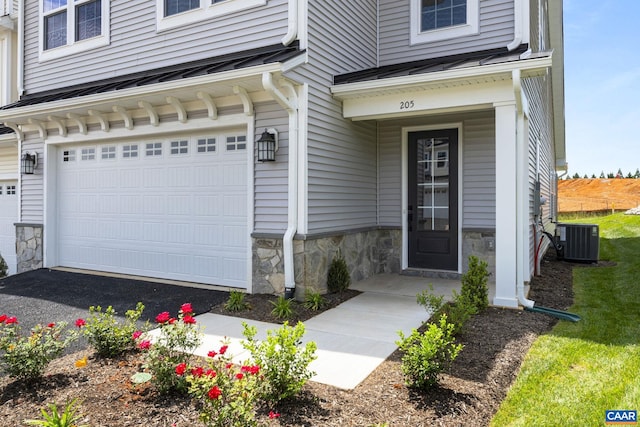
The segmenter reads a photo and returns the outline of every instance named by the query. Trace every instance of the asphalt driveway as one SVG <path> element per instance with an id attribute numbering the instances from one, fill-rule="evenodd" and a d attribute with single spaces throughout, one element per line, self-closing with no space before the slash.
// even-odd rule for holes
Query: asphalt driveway
<path id="1" fill-rule="evenodd" d="M 65 321 L 72 326 L 77 318 L 88 316 L 88 307 L 99 305 L 105 308 L 111 305 L 121 317 L 128 310 L 134 308 L 138 301 L 142 302 L 145 306 L 142 320 L 153 320 L 158 313 L 168 311 L 175 316 L 182 303 L 190 302 L 196 314 L 208 312 L 212 306 L 224 301 L 229 297 L 227 292 L 172 285 L 136 280 L 117 278 L 44 269 L 39 269 L 0 279 L 0 313 L 17 317 L 24 331 L 29 329 L 38 323 L 44 324 Z M 87 345 L 83 340 L 73 346 L 73 351 Z"/>

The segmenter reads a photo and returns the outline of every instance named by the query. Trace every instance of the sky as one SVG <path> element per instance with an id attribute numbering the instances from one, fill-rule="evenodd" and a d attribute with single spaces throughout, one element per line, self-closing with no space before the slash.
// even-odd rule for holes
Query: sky
<path id="1" fill-rule="evenodd" d="M 564 0 L 565 86 L 566 149 L 569 175 L 577 173 L 581 176 L 614 173 L 621 169 L 624 175 L 635 172 L 640 166 L 640 0 Z"/>

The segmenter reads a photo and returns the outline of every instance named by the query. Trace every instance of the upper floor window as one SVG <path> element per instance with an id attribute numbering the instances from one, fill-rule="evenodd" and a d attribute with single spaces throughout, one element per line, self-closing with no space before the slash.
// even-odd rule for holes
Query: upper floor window
<path id="1" fill-rule="evenodd" d="M 411 0 L 411 44 L 424 43 L 477 34 L 479 27 L 479 0 Z"/>
<path id="2" fill-rule="evenodd" d="M 157 30 L 159 31 L 177 27 L 213 17 L 227 14 L 259 6 L 265 5 L 268 0 L 156 0 L 157 20 Z"/>
<path id="3" fill-rule="evenodd" d="M 41 24 L 40 29 L 40 60 L 52 59 L 97 47 L 107 45 L 109 41 L 109 0 L 41 0 L 40 7 Z"/>

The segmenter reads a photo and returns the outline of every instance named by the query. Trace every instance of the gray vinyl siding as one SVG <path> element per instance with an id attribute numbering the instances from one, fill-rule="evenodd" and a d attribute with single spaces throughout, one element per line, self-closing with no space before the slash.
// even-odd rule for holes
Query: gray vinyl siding
<path id="1" fill-rule="evenodd" d="M 530 224 L 537 224 L 541 218 L 544 229 L 553 232 L 551 221 L 555 214 L 552 204 L 556 194 L 555 165 L 554 151 L 552 135 L 552 127 L 549 78 L 543 77 L 523 79 L 523 88 L 529 103 L 529 136 L 528 140 L 529 146 L 529 199 L 530 213 L 529 218 Z M 540 180 L 540 194 L 547 199 L 547 203 L 542 206 L 542 214 L 540 219 L 536 217 L 534 195 L 535 180 Z M 529 233 L 530 247 L 530 262 L 532 274 L 535 264 L 535 254 L 538 236 L 534 240 L 533 227 L 530 227 Z M 543 244 L 548 245 L 549 243 L 546 239 Z"/>
<path id="2" fill-rule="evenodd" d="M 156 32 L 156 0 L 111 0 L 111 32 L 110 45 L 42 63 L 38 61 L 38 0 L 26 0 L 25 65 L 25 86 L 27 91 L 32 93 L 54 88 L 61 87 L 172 65 L 280 43 L 281 39 L 287 32 L 288 0 L 271 0 L 264 6 L 189 24 L 183 27 Z"/>
<path id="3" fill-rule="evenodd" d="M 309 65 L 298 71 L 297 79 L 308 83 L 307 163 L 307 180 L 308 232 L 313 233 L 347 230 L 377 225 L 376 175 L 376 122 L 353 122 L 342 117 L 342 104 L 333 98 L 329 90 L 334 74 L 376 66 L 376 0 L 360 0 L 351 2 L 310 2 L 308 13 L 309 38 L 308 43 Z"/>
<path id="4" fill-rule="evenodd" d="M 7 147 L 0 147 L 0 177 L 3 175 L 9 175 L 14 174 L 17 178 L 18 172 L 18 161 L 17 148 L 14 146 L 9 146 Z"/>
<path id="5" fill-rule="evenodd" d="M 22 175 L 21 186 L 21 222 L 26 223 L 36 223 L 43 224 L 44 200 L 44 188 L 43 177 L 45 160 L 44 157 L 44 149 L 42 140 L 32 135 L 25 135 L 26 140 L 22 142 L 22 151 L 36 152 L 38 156 L 38 161 L 39 167 L 36 168 L 33 175 Z"/>
<path id="6" fill-rule="evenodd" d="M 479 34 L 410 46 L 410 1 L 380 0 L 380 33 L 379 37 L 380 51 L 380 66 L 423 59 L 463 53 L 495 48 L 504 47 L 514 39 L 514 0 L 480 0 L 479 13 Z"/>
<path id="7" fill-rule="evenodd" d="M 495 175 L 496 171 L 495 158 L 495 120 L 493 112 L 477 117 L 464 120 L 463 137 L 464 142 L 463 155 L 463 213 L 462 224 L 463 228 L 495 229 L 496 188 Z"/>
<path id="8" fill-rule="evenodd" d="M 441 123 L 462 123 L 462 138 L 459 144 L 462 150 L 462 180 L 459 184 L 462 192 L 462 227 L 476 229 L 495 229 L 495 120 L 493 111 L 456 115 L 407 119 L 379 122 L 380 152 L 379 171 L 380 225 L 401 227 L 402 191 L 401 176 L 402 172 L 401 141 L 403 127 L 424 126 L 437 125 Z"/>
<path id="9" fill-rule="evenodd" d="M 275 128 L 278 132 L 278 149 L 275 162 L 256 162 L 254 166 L 254 231 L 266 233 L 282 233 L 287 229 L 288 213 L 287 205 L 288 197 L 288 174 L 289 146 L 288 115 L 286 111 L 276 103 L 272 102 L 265 104 L 255 104 L 256 115 L 255 140 L 259 139 L 265 128 Z"/>

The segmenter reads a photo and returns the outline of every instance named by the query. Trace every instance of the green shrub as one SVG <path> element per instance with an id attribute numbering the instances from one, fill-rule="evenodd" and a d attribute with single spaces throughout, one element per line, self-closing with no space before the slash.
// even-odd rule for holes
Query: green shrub
<path id="1" fill-rule="evenodd" d="M 244 292 L 232 290 L 229 294 L 229 297 L 227 301 L 224 305 L 225 309 L 231 312 L 238 312 L 246 310 L 249 308 L 249 303 L 245 301 L 245 294 Z"/>
<path id="2" fill-rule="evenodd" d="M 140 349 L 146 352 L 144 359 L 144 366 L 152 374 L 151 382 L 161 394 L 167 394 L 174 391 L 185 392 L 188 386 L 185 377 L 177 375 L 175 369 L 179 364 L 188 362 L 202 341 L 202 333 L 192 315 L 191 303 L 184 303 L 178 313 L 178 319 L 171 317 L 169 312 L 163 312 L 157 315 L 155 319 L 160 328 L 159 333 L 154 342 L 144 335 L 138 337 L 138 345 Z"/>
<path id="3" fill-rule="evenodd" d="M 433 285 L 429 283 L 429 289 L 424 290 L 416 296 L 417 302 L 418 304 L 423 306 L 431 314 L 436 314 L 441 310 L 444 305 L 444 295 L 434 295 Z"/>
<path id="4" fill-rule="evenodd" d="M 279 319 L 288 319 L 292 317 L 294 313 L 294 309 L 293 309 L 291 301 L 283 296 L 279 296 L 276 301 L 270 301 L 274 307 L 271 312 L 272 315 Z"/>
<path id="5" fill-rule="evenodd" d="M 293 396 L 299 392 L 305 384 L 315 373 L 308 369 L 309 364 L 318 357 L 314 354 L 318 346 L 313 342 L 307 342 L 303 348 L 301 340 L 305 332 L 304 324 L 299 321 L 295 327 L 290 327 L 287 322 L 276 331 L 267 331 L 267 337 L 265 341 L 259 342 L 255 340 L 257 329 L 243 322 L 243 334 L 246 339 L 242 343 L 243 347 L 251 353 L 253 364 L 260 366 L 262 373 L 267 381 L 262 392 L 262 398 L 267 401 L 274 402 Z"/>
<path id="6" fill-rule="evenodd" d="M 463 294 L 459 294 L 454 290 L 452 292 L 453 296 L 453 300 L 451 303 L 444 305 L 441 312 L 441 316 L 446 316 L 453 328 L 452 332 L 454 335 L 459 333 L 468 320 L 475 314 L 478 312 L 474 304 Z"/>
<path id="7" fill-rule="evenodd" d="M 326 306 L 327 302 L 325 298 L 319 293 L 309 291 L 305 291 L 305 299 L 303 305 L 308 309 L 315 311 L 319 310 Z"/>
<path id="8" fill-rule="evenodd" d="M 1 360 L 4 370 L 8 375 L 19 380 L 32 381 L 40 378 L 49 363 L 60 355 L 67 346 L 78 338 L 78 332 L 66 330 L 66 322 L 50 323 L 46 326 L 36 325 L 28 335 L 22 335 L 21 330 L 16 317 L 9 317 L 5 315 L 0 315 L 0 349 L 3 353 Z"/>
<path id="9" fill-rule="evenodd" d="M 226 354 L 228 346 L 225 342 L 218 352 L 213 351 L 209 352 L 205 366 L 188 366 L 184 364 L 179 365 L 175 368 L 177 375 L 184 375 L 189 386 L 189 394 L 197 401 L 201 419 L 207 426 L 226 427 L 236 426 L 241 427 L 257 426 L 256 415 L 256 403 L 261 393 L 261 385 L 266 381 L 262 375 L 260 366 L 247 364 L 239 365 L 232 363 L 232 358 Z"/>
<path id="10" fill-rule="evenodd" d="M 447 321 L 446 315 L 442 315 L 437 324 L 433 323 L 429 324 L 427 329 L 423 334 L 414 328 L 411 334 L 406 338 L 402 332 L 398 332 L 400 339 L 396 343 L 403 352 L 401 368 L 405 377 L 406 384 L 410 387 L 424 390 L 437 384 L 439 374 L 449 367 L 458 355 L 463 346 L 455 343 L 453 335 L 453 325 Z"/>
<path id="11" fill-rule="evenodd" d="M 7 275 L 8 270 L 8 266 L 3 258 L 0 253 L 0 278 L 6 277 Z"/>
<path id="12" fill-rule="evenodd" d="M 339 251 L 337 255 L 332 261 L 328 272 L 327 283 L 329 291 L 333 293 L 338 292 L 342 292 L 348 289 L 351 283 L 351 280 L 347 264 Z"/>
<path id="13" fill-rule="evenodd" d="M 23 421 L 28 425 L 31 425 L 45 427 L 89 427 L 86 425 L 82 425 L 76 424 L 82 419 L 82 415 L 76 415 L 77 409 L 75 399 L 67 404 L 61 414 L 55 404 L 49 404 L 48 406 L 50 413 L 45 409 L 41 409 L 42 420 L 27 420 Z"/>
<path id="14" fill-rule="evenodd" d="M 476 256 L 470 256 L 468 270 L 461 278 L 462 283 L 461 296 L 473 306 L 477 309 L 477 313 L 487 308 L 489 304 L 488 295 L 488 288 L 487 284 L 489 275 L 487 262 L 479 260 Z"/>
<path id="15" fill-rule="evenodd" d="M 128 310 L 125 314 L 125 321 L 121 323 L 115 318 L 116 313 L 112 306 L 109 306 L 103 311 L 101 306 L 92 306 L 89 308 L 90 314 L 87 318 L 82 330 L 90 345 L 94 348 L 98 355 L 109 358 L 115 357 L 127 351 L 135 348 L 135 335 L 137 328 L 136 322 L 140 319 L 145 306 L 139 301 L 134 310 Z"/>

